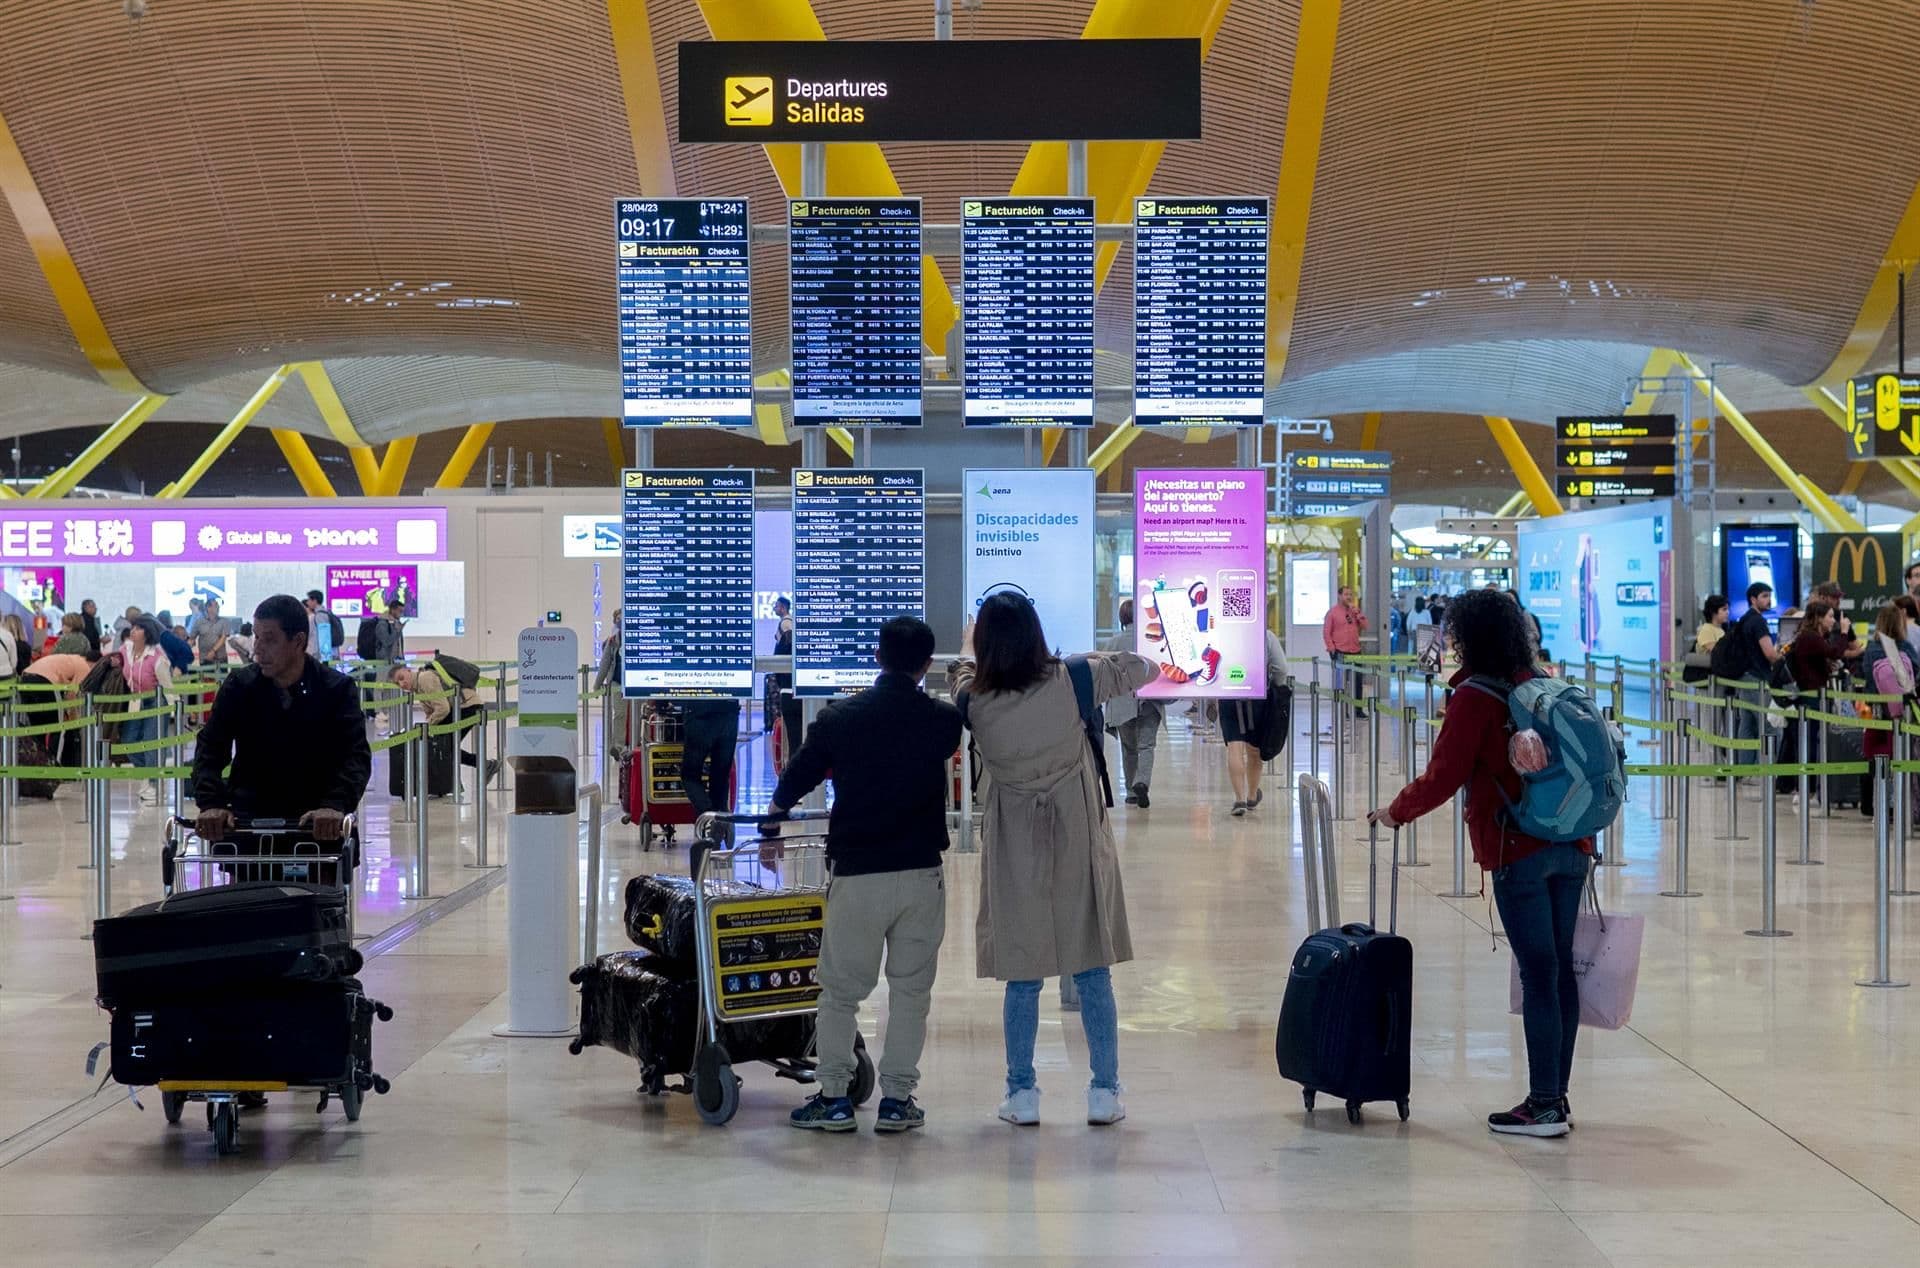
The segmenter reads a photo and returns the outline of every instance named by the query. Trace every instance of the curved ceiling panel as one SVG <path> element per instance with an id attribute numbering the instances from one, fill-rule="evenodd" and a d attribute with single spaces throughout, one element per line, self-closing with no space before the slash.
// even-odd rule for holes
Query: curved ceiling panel
<path id="1" fill-rule="evenodd" d="M 1368 411 L 1410 412 L 1433 411 L 1498 415 L 1545 424 L 1564 414 L 1619 412 L 1625 387 L 1645 366 L 1648 350 L 1643 346 L 1585 341 L 1526 340 L 1416 349 L 1344 363 L 1312 374 L 1289 377 L 1268 391 L 1268 409 L 1299 418 Z"/>
<path id="2" fill-rule="evenodd" d="M 1344 6 L 1288 374 L 1308 374 L 1396 349 L 1526 337 L 1574 337 L 1687 346 L 1705 357 L 1742 362 L 1796 383 L 1819 374 L 1848 331 L 1920 170 L 1920 99 L 1886 94 L 1865 110 L 1855 81 L 1834 68 L 1858 64 L 1865 48 L 1880 65 L 1906 65 L 1920 57 L 1920 24 L 1899 0 L 1708 0 L 1686 5 L 1591 0 L 1515 4 L 1512 0 L 1372 0 Z"/>

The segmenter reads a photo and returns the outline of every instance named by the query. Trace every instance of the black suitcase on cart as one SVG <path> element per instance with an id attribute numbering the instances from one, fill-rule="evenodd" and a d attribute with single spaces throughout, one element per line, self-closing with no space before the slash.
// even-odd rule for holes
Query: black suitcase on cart
<path id="1" fill-rule="evenodd" d="M 300 1086 L 344 1086 L 350 1083 L 384 1090 L 385 1081 L 374 1074 L 372 1063 L 372 1023 L 391 1018 L 391 1009 L 367 997 L 357 978 L 342 978 L 331 982 L 299 983 L 154 1003 L 128 1003 L 114 1009 L 111 1034 L 113 1080 L 127 1086 L 150 1086 L 162 1081 L 268 1081 Z"/>
<path id="2" fill-rule="evenodd" d="M 1389 932 L 1382 933 L 1372 924 L 1353 923 L 1311 934 L 1293 956 L 1276 1035 L 1276 1056 L 1280 1075 L 1302 1085 L 1305 1107 L 1312 1112 L 1317 1092 L 1344 1100 L 1349 1122 L 1360 1123 L 1362 1104 L 1376 1100 L 1394 1102 L 1402 1122 L 1409 1116 L 1412 959 L 1411 943 L 1392 931 L 1397 922 L 1398 834 L 1394 833 Z"/>
<path id="3" fill-rule="evenodd" d="M 696 960 L 696 903 L 694 883 L 690 878 L 671 875 L 641 875 L 629 880 L 625 896 L 624 924 L 629 937 L 637 946 L 676 963 L 681 973 L 691 972 Z"/>
<path id="4" fill-rule="evenodd" d="M 1825 732 L 1826 749 L 1821 753 L 1821 761 L 1839 763 L 1865 762 L 1864 748 L 1865 728 L 1830 725 Z M 1836 775 L 1826 776 L 1826 791 L 1829 807 L 1857 806 L 1870 811 L 1871 783 L 1864 775 Z M 1819 776 L 1810 778 L 1810 786 L 1817 796 L 1820 788 Z"/>
<path id="5" fill-rule="evenodd" d="M 347 891 L 340 887 L 284 882 L 220 884 L 184 892 L 94 922 L 97 998 L 108 1008 L 123 1002 L 216 997 L 228 988 L 253 987 L 285 980 L 314 981 L 351 977 L 363 960 L 352 944 Z"/>
<path id="6" fill-rule="evenodd" d="M 449 734 L 428 737 L 427 794 L 436 797 L 450 795 L 454 786 L 456 763 L 456 741 L 462 737 Z M 389 792 L 391 796 L 402 797 L 407 796 L 408 766 L 411 755 L 411 745 L 388 750 L 389 770 Z"/>

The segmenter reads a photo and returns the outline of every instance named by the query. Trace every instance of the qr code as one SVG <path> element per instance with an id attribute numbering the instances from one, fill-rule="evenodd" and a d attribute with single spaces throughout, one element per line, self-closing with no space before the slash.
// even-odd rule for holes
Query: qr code
<path id="1" fill-rule="evenodd" d="M 1253 617 L 1254 589 L 1249 586 L 1223 586 L 1221 592 L 1221 608 L 1223 618 L 1247 619 Z"/>

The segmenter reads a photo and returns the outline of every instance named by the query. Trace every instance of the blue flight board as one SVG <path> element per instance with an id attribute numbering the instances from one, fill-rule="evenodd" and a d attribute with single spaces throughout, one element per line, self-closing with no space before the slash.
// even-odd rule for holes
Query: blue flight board
<path id="1" fill-rule="evenodd" d="M 622 684 L 625 697 L 751 697 L 754 673 L 754 482 L 752 470 L 645 469 L 622 472 Z"/>
<path id="2" fill-rule="evenodd" d="M 1091 198 L 981 198 L 962 201 L 964 357 L 964 421 L 966 426 L 1092 426 L 1094 415 L 1095 210 Z"/>
<path id="3" fill-rule="evenodd" d="M 1135 423 L 1139 425 L 1227 426 L 1262 423 L 1265 405 L 1269 199 L 1172 199 L 1146 197 L 1136 199 L 1134 249 L 1135 327 L 1134 356 Z"/>
<path id="4" fill-rule="evenodd" d="M 871 685 L 878 671 L 874 659 L 880 625 L 898 615 L 925 618 L 926 536 L 924 472 L 917 469 L 796 469 L 793 474 L 794 684 L 798 696 L 846 695 Z"/>
<path id="5" fill-rule="evenodd" d="M 624 422 L 629 426 L 751 426 L 753 421 L 749 212 L 746 199 L 623 199 L 616 201 L 617 295 Z"/>
<path id="6" fill-rule="evenodd" d="M 789 202 L 789 279 L 794 423 L 799 426 L 919 426 L 922 419 L 922 267 L 920 200 L 910 198 L 885 199 L 794 199 Z"/>

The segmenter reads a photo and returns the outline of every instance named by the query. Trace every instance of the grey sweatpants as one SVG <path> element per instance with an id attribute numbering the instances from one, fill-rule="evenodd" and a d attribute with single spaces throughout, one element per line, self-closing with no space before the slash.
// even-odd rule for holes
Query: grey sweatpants
<path id="1" fill-rule="evenodd" d="M 945 893 L 941 867 L 833 878 L 830 888 L 819 966 L 822 991 L 817 1002 L 818 1082 L 822 1094 L 830 1098 L 846 1096 L 856 1070 L 855 1043 L 859 1006 L 878 984 L 884 951 L 889 990 L 888 1021 L 878 1073 L 882 1096 L 903 1099 L 911 1095 L 919 1082 L 918 1062 L 925 1043 L 925 1026 L 945 925 Z"/>
<path id="2" fill-rule="evenodd" d="M 1154 752 L 1164 713 L 1160 706 L 1142 703 L 1137 716 L 1110 729 L 1116 738 L 1120 752 L 1124 792 L 1130 793 L 1137 785 L 1150 785 L 1154 761 Z"/>

